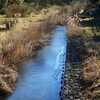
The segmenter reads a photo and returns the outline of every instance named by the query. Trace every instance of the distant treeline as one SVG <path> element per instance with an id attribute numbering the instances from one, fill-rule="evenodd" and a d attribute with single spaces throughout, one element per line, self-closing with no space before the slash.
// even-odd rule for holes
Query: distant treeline
<path id="1" fill-rule="evenodd" d="M 42 6 L 40 5 L 45 6 L 49 4 L 54 4 L 61 5 L 65 3 L 69 3 L 73 0 L 0 0 L 0 8 L 5 7 L 3 6 L 8 6 L 10 4 L 14 4 L 14 3 L 18 4 L 27 3 L 34 3 L 34 5 L 38 5 Z"/>
<path id="2" fill-rule="evenodd" d="M 15 11 L 13 12 L 18 12 L 18 10 L 21 12 L 27 11 L 27 8 L 29 13 L 31 11 L 31 7 L 32 9 L 37 7 L 38 9 L 38 7 L 41 8 L 47 7 L 51 5 L 67 5 L 71 4 L 71 2 L 77 3 L 78 2 L 82 2 L 80 3 L 81 5 L 83 1 L 84 3 L 85 1 L 88 5 L 88 3 L 95 5 L 93 4 L 97 4 L 100 3 L 100 0 L 0 0 L 0 14 L 6 14 L 10 11 L 9 10 L 12 12 Z"/>

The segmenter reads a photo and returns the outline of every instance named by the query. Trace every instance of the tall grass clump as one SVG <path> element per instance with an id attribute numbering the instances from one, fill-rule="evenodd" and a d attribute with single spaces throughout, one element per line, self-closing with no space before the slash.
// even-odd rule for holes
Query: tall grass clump
<path id="1" fill-rule="evenodd" d="M 4 60 L 3 63 L 6 63 L 8 60 L 8 63 L 15 63 L 23 58 L 30 56 L 32 56 L 37 53 L 35 52 L 43 46 L 43 45 L 47 44 L 49 38 L 51 34 L 50 35 L 52 28 L 53 30 L 54 25 L 52 24 L 48 21 L 42 21 L 44 22 L 40 21 L 42 22 L 35 22 L 29 26 L 29 27 L 25 32 L 19 33 L 9 33 L 1 34 L 0 37 L 0 49 L 2 57 L 1 61 L 2 60 Z"/>

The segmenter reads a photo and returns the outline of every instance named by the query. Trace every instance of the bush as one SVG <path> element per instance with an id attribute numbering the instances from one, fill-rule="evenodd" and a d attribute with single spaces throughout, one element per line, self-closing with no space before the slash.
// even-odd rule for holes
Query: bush
<path id="1" fill-rule="evenodd" d="M 27 14 L 31 12 L 32 9 L 30 9 L 32 8 L 25 4 L 20 5 L 14 4 L 11 5 L 10 4 L 6 10 L 6 15 L 9 17 L 15 17 L 17 15 L 19 17 L 23 17 L 27 15 Z"/>

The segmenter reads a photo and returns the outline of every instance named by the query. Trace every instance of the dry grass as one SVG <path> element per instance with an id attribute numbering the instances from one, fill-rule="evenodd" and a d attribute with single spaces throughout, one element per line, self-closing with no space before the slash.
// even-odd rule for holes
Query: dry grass
<path id="1" fill-rule="evenodd" d="M 40 14 L 36 15 L 33 14 L 31 17 L 25 18 L 19 18 L 19 21 L 12 31 L 8 32 L 9 33 L 4 32 L 3 34 L 0 34 L 0 49 L 1 55 L 5 55 L 7 56 L 3 56 L 5 60 L 4 59 L 3 63 L 9 62 L 13 63 L 20 60 L 21 59 L 27 56 L 30 56 L 36 54 L 33 52 L 36 52 L 36 48 L 41 48 L 46 42 L 50 34 L 48 34 L 53 28 L 56 24 L 66 24 L 68 22 L 67 17 L 68 16 L 72 13 L 71 9 L 69 9 L 73 6 L 71 5 L 63 7 L 55 6 L 51 8 L 40 10 Z M 77 22 L 73 22 L 73 24 L 67 24 L 68 35 L 70 36 L 75 35 L 81 35 L 79 34 L 83 33 L 83 29 L 79 26 Z M 45 21 L 37 21 L 39 20 L 43 20 L 46 19 Z"/>
<path id="2" fill-rule="evenodd" d="M 17 76 L 19 74 L 15 73 L 15 78 L 13 80 L 13 75 L 11 77 L 9 73 L 11 73 L 12 74 L 14 72 L 9 72 L 7 73 L 3 70 L 7 68 L 10 70 L 11 70 L 13 69 L 12 66 L 13 64 L 16 69 L 17 69 L 16 71 L 14 68 L 14 70 L 16 73 L 18 69 L 19 69 L 18 66 L 15 66 L 17 63 L 22 62 L 22 60 L 36 55 L 41 48 L 47 44 L 51 35 L 51 32 L 53 28 L 54 28 L 56 24 L 63 24 L 63 25 L 67 23 L 67 18 L 68 14 L 72 13 L 72 11 L 70 11 L 71 6 L 65 8 L 61 7 L 58 6 L 58 7 L 49 8 L 43 11 L 43 10 L 39 13 L 34 15 L 34 14 L 30 17 L 29 15 L 28 18 L 18 18 L 18 22 L 14 27 L 14 28 L 9 31 L 0 33 L 0 62 L 1 66 L 3 63 L 4 67 L 3 69 L 0 68 L 1 70 L 5 72 L 3 76 L 6 74 L 7 77 L 10 76 L 9 79 L 4 80 L 4 78 L 2 78 L 1 83 L 6 84 L 7 88 L 5 88 L 10 90 L 10 93 L 14 87 L 15 89 L 15 87 Z M 80 32 L 79 28 L 76 24 L 75 26 L 67 25 L 67 26 L 69 33 L 69 34 L 76 33 L 78 29 L 79 33 Z M 13 82 L 13 86 L 9 86 L 9 82 Z M 0 88 L 4 88 L 5 89 L 4 87 L 0 86 Z M 0 76 L 2 76 L 2 73 L 0 73 Z M 9 80 L 10 78 L 10 81 Z"/>
<path id="3" fill-rule="evenodd" d="M 30 57 L 35 56 L 37 55 L 38 51 L 48 43 L 52 34 L 51 33 L 53 32 L 51 32 L 55 26 L 55 22 L 54 24 L 50 19 L 49 14 L 45 17 L 42 16 L 42 18 L 38 16 L 42 15 L 41 14 L 33 17 L 23 18 L 18 18 L 18 22 L 14 27 L 14 28 L 9 31 L 1 32 L 0 33 L 0 71 L 1 69 L 0 76 L 1 79 L 0 84 L 0 88 L 1 92 L 2 90 L 7 94 L 12 92 L 12 91 L 15 87 L 16 82 L 18 74 L 17 71 L 18 73 L 19 66 L 18 68 L 17 64 Z M 45 21 L 40 21 L 40 20 L 44 20 Z M 3 68 L 1 67 L 3 64 Z M 7 73 L 6 70 L 3 69 L 7 69 Z M 9 84 L 12 83 L 12 85 Z M 14 75 L 14 80 L 13 78 Z M 14 69 L 13 67 L 14 65 Z M 3 72 L 5 73 L 2 73 Z"/>
<path id="4" fill-rule="evenodd" d="M 48 21 L 40 21 L 38 22 L 31 22 L 33 23 L 29 25 L 27 29 L 20 33 L 14 33 L 10 32 L 6 33 L 6 32 L 0 34 L 0 91 L 6 92 L 5 93 L 6 95 L 11 94 L 13 90 L 15 87 L 16 82 L 18 74 L 18 70 L 20 69 L 18 66 L 18 64 L 24 60 L 37 55 L 38 51 L 48 43 L 50 38 L 52 34 L 51 33 L 53 32 L 51 32 L 55 26 Z"/>
<path id="5" fill-rule="evenodd" d="M 76 25 L 75 26 L 71 25 L 67 25 L 68 33 L 69 38 L 70 37 L 74 35 L 78 35 L 76 36 L 81 35 L 82 35 L 83 30 L 82 29 L 82 28 Z"/>
<path id="6" fill-rule="evenodd" d="M 1 57 L 1 62 L 4 63 L 15 63 L 23 58 L 27 57 L 32 56 L 37 53 L 38 48 L 41 48 L 46 42 L 47 44 L 48 39 L 50 36 L 51 31 L 57 23 L 58 24 L 66 24 L 67 22 L 67 15 L 65 14 L 66 10 L 69 11 L 68 9 L 69 9 L 68 7 L 66 8 L 67 7 L 63 8 L 55 7 L 51 9 L 50 7 L 48 10 L 47 15 L 42 15 L 41 13 L 37 15 L 30 18 L 31 17 L 25 18 L 20 18 L 18 19 L 19 21 L 16 25 L 13 30 L 7 33 L 0 34 L 0 48 L 1 54 L 3 57 L 3 58 Z M 69 34 L 70 35 L 81 33 L 82 30 L 81 29 L 75 22 L 72 22 L 76 24 L 72 25 L 68 24 L 67 27 Z M 52 12 L 52 9 L 55 9 L 55 12 Z M 41 19 L 45 21 L 38 21 L 36 20 L 41 20 Z M 43 17 L 45 16 L 47 16 L 48 17 Z M 41 15 L 42 17 L 40 17 Z M 45 19 L 47 20 L 44 20 Z"/>
<path id="7" fill-rule="evenodd" d="M 14 63 L 27 56 L 31 56 L 35 54 L 36 50 L 35 50 L 37 47 L 37 49 L 42 47 L 45 43 L 46 42 L 48 42 L 48 38 L 49 38 L 51 34 L 50 33 L 54 26 L 55 25 L 53 25 L 47 21 L 43 21 L 45 22 L 35 22 L 29 26 L 29 28 L 25 31 L 21 33 L 10 33 L 0 34 L 0 45 L 1 57 L 2 55 L 1 59 L 3 63 Z M 34 53 L 34 49 L 35 51 Z"/>

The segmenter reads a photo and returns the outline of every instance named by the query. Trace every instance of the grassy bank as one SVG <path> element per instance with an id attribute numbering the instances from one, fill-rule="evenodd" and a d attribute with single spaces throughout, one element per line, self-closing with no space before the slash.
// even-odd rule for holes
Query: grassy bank
<path id="1" fill-rule="evenodd" d="M 100 30 L 97 28 L 100 28 L 100 26 L 95 26 L 97 25 L 95 21 L 95 24 L 91 23 L 91 19 L 89 18 L 87 23 L 85 19 L 84 19 L 86 24 L 84 24 L 84 25 L 80 23 L 80 26 L 76 28 L 72 26 L 69 26 L 69 29 L 72 30 L 67 32 L 69 32 L 68 37 L 69 35 L 69 41 L 71 41 L 75 39 L 75 37 L 77 42 L 78 40 L 78 43 L 77 48 L 76 46 L 78 52 L 75 52 L 79 55 L 77 55 L 80 59 L 80 64 L 76 65 L 73 65 L 73 62 L 68 58 L 69 69 L 67 69 L 66 69 L 65 73 L 65 77 L 64 94 L 64 100 L 71 100 L 71 98 L 74 99 L 90 100 L 99 100 L 100 98 L 100 87 L 99 89 L 100 83 L 100 50 Z M 71 48 L 72 45 L 73 47 L 73 44 L 69 44 L 70 50 L 68 51 L 72 51 Z M 70 54 L 71 56 L 74 54 Z M 67 67 L 68 68 L 68 65 L 66 65 Z"/>
<path id="2" fill-rule="evenodd" d="M 18 73 L 21 68 L 18 66 L 19 64 L 27 59 L 30 59 L 31 57 L 35 58 L 38 53 L 39 50 L 48 44 L 52 35 L 52 31 L 58 23 L 59 25 L 64 24 L 64 23 L 66 16 L 63 16 L 67 14 L 62 13 L 62 7 L 56 6 L 51 8 L 48 8 L 47 14 L 44 9 L 39 12 L 37 13 L 39 14 L 33 14 L 26 17 L 20 18 L 8 18 L 4 17 L 4 16 L 0 18 L 1 22 L 6 21 L 13 20 L 17 20 L 17 21 L 13 27 L 12 27 L 8 30 L 4 30 L 0 32 L 0 69 L 1 69 L 0 74 L 0 79 L 1 77 L 0 84 L 0 90 L 2 94 L 1 94 L 0 98 L 5 97 L 10 94 L 12 93 L 15 88 L 16 83 L 18 75 Z"/>

